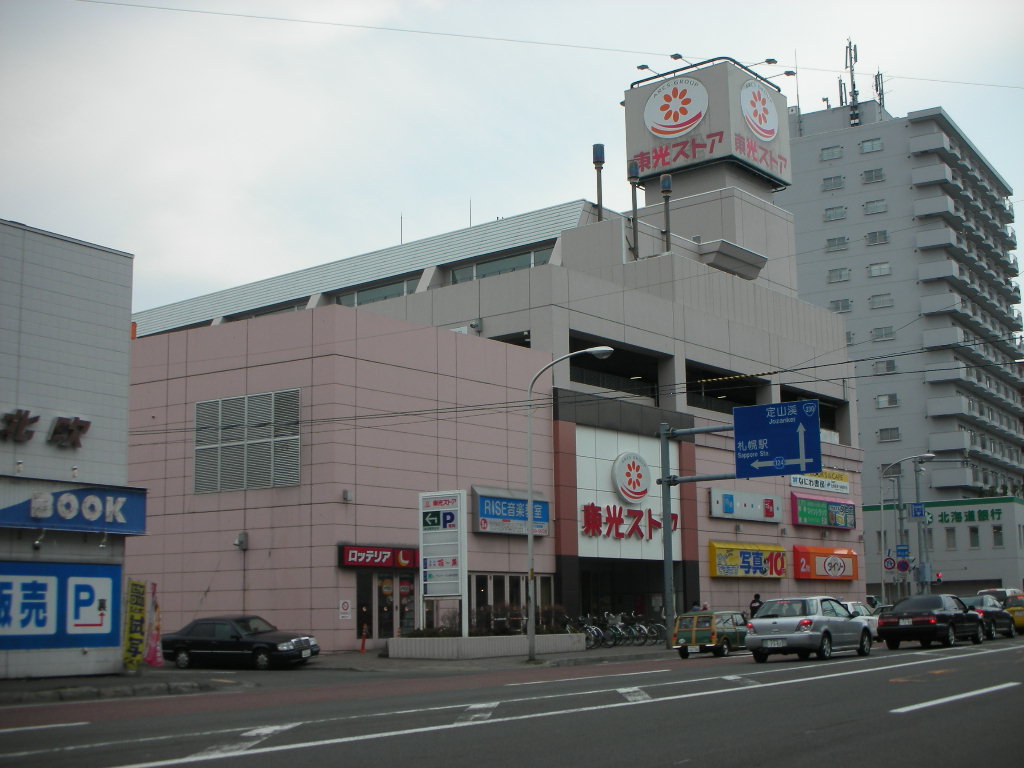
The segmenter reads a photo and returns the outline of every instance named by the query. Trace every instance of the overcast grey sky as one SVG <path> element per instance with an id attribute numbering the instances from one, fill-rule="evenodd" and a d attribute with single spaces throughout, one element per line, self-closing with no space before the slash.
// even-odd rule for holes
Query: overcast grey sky
<path id="1" fill-rule="evenodd" d="M 0 217 L 135 254 L 135 311 L 577 198 L 596 199 L 591 144 L 606 144 L 605 204 L 624 211 L 629 205 L 621 100 L 642 62 L 659 72 L 673 68 L 676 51 L 691 61 L 730 55 L 769 77 L 795 67 L 800 75 L 773 80 L 806 112 L 822 108 L 825 96 L 835 105 L 848 37 L 858 46 L 857 83 L 863 101 L 872 98 L 873 75 L 884 73 L 887 109 L 895 115 L 942 105 L 1010 185 L 1024 217 L 1024 151 L 1017 146 L 1024 122 L 1024 67 L 1019 44 L 1024 8 L 1020 0 L 861 0 L 857 3 L 658 0 L 330 0 L 0 0 Z M 755 66 L 769 56 L 780 64 Z"/>

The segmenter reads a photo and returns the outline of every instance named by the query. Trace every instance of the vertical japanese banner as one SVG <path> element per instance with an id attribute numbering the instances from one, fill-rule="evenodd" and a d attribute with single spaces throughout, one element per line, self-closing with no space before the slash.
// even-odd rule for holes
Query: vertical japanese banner
<path id="1" fill-rule="evenodd" d="M 160 608 L 157 596 L 157 583 L 150 583 L 150 599 L 148 607 L 147 625 L 148 631 L 144 660 L 149 666 L 160 667 L 164 664 L 161 648 L 161 625 Z"/>
<path id="2" fill-rule="evenodd" d="M 146 592 L 147 586 L 145 582 L 128 579 L 126 586 L 125 615 L 125 625 L 123 655 L 125 669 L 136 671 L 143 656 L 146 638 Z"/>

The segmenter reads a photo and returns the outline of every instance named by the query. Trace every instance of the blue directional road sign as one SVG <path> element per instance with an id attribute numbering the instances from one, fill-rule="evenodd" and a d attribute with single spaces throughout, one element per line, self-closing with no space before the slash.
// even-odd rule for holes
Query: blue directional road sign
<path id="1" fill-rule="evenodd" d="M 920 503 L 910 503 L 910 517 L 914 519 L 924 519 L 926 515 L 926 510 L 924 502 Z"/>
<path id="2" fill-rule="evenodd" d="M 817 399 L 733 408 L 736 478 L 744 478 L 789 474 L 805 474 L 821 472 L 819 403 Z"/>

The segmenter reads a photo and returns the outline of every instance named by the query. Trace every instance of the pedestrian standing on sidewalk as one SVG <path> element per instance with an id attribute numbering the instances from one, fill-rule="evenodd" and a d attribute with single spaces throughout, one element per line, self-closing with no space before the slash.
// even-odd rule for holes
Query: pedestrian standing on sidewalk
<path id="1" fill-rule="evenodd" d="M 755 593 L 752 600 L 749 605 L 749 618 L 753 618 L 757 611 L 761 606 L 763 604 L 760 598 L 760 593 Z"/>

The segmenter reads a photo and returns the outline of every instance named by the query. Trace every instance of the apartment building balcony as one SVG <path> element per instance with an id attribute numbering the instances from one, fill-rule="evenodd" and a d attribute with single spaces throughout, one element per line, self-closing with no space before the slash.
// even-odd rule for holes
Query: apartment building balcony
<path id="1" fill-rule="evenodd" d="M 959 347 L 964 345 L 964 333 L 962 329 L 954 326 L 943 328 L 925 330 L 922 334 L 922 346 L 927 349 L 938 349 Z"/>
<path id="2" fill-rule="evenodd" d="M 944 195 L 915 201 L 913 211 L 916 218 L 940 217 L 949 224 L 956 226 L 964 226 L 966 215 L 962 207 L 958 205 L 948 196 Z"/>
<path id="3" fill-rule="evenodd" d="M 931 486 L 935 488 L 961 488 L 979 491 L 982 487 L 980 480 L 974 480 L 972 468 L 945 465 L 941 467 L 929 467 L 929 477 Z"/>
<path id="4" fill-rule="evenodd" d="M 941 163 L 937 163 L 932 165 L 917 167 L 912 170 L 911 179 L 914 186 L 921 187 L 936 184 L 951 185 L 954 181 L 954 176 L 953 171 L 948 165 Z"/>
<path id="5" fill-rule="evenodd" d="M 929 434 L 928 439 L 928 452 L 939 454 L 938 453 L 950 451 L 965 452 L 970 449 L 970 436 L 968 432 L 960 430 L 946 432 Z"/>
<path id="6" fill-rule="evenodd" d="M 936 248 L 946 248 L 958 256 L 967 253 L 968 247 L 965 237 L 944 226 L 926 230 L 918 231 L 915 236 L 916 249 L 925 250 Z"/>
<path id="7" fill-rule="evenodd" d="M 931 397 L 926 399 L 926 417 L 931 418 L 956 417 L 987 425 L 987 422 L 982 421 L 978 415 L 970 413 L 967 399 L 959 395 L 950 395 L 939 397 Z"/>
<path id="8" fill-rule="evenodd" d="M 934 153 L 944 161 L 948 163 L 956 163 L 960 157 L 960 152 L 946 134 L 938 132 L 912 137 L 909 143 L 910 154 L 920 155 L 930 153 Z"/>
<path id="9" fill-rule="evenodd" d="M 948 315 L 960 321 L 973 327 L 977 324 L 967 307 L 967 303 L 963 296 L 951 292 L 921 296 L 920 303 L 920 311 L 922 315 Z"/>

